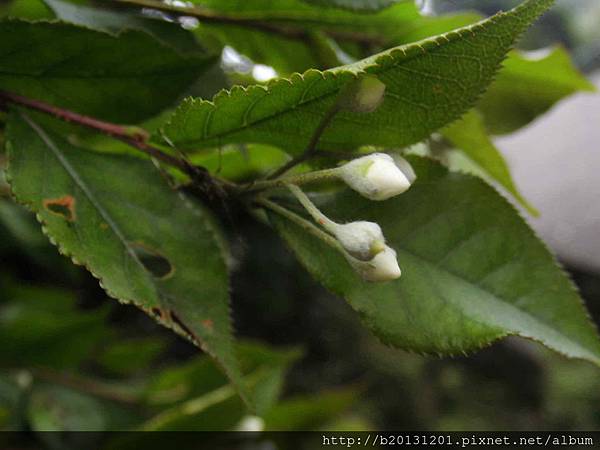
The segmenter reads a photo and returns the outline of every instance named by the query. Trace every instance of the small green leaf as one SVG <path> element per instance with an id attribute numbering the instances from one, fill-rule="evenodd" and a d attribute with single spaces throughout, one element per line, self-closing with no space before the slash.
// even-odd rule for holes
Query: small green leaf
<path id="1" fill-rule="evenodd" d="M 567 52 L 562 47 L 556 47 L 548 54 L 541 58 L 532 54 L 525 54 L 513 52 L 504 63 L 504 67 L 499 73 L 495 81 L 487 92 L 478 103 L 478 108 L 483 114 L 487 130 L 493 134 L 500 134 L 509 133 L 528 124 L 540 115 L 547 111 L 560 100 L 579 91 L 595 91 L 595 87 L 581 74 L 573 64 Z"/>
<path id="2" fill-rule="evenodd" d="M 179 396 L 179 400 L 184 396 L 186 400 L 162 411 L 143 425 L 142 429 L 147 431 L 170 430 L 224 430 L 233 428 L 245 413 L 243 406 L 230 385 L 215 372 L 213 365 L 201 359 L 181 367 L 167 370 L 159 376 L 155 382 L 151 384 L 148 391 L 151 399 L 157 400 L 157 396 L 166 399 Z M 274 406 L 282 388 L 284 377 L 291 365 L 300 355 L 297 350 L 283 351 L 269 348 L 256 343 L 244 342 L 237 347 L 247 384 L 251 391 L 257 414 L 262 415 Z"/>
<path id="3" fill-rule="evenodd" d="M 315 395 L 305 396 L 299 396 L 287 399 L 274 406 L 265 416 L 265 429 L 268 431 L 292 431 L 313 430 L 324 425 L 336 418 L 358 400 L 358 393 L 356 389 L 345 388 L 336 390 L 324 391 Z"/>
<path id="4" fill-rule="evenodd" d="M 238 362 L 235 355 L 229 314 L 227 257 L 209 212 L 195 202 L 170 188 L 150 162 L 122 155 L 99 154 L 74 146 L 29 117 L 15 113 L 9 119 L 7 135 L 10 163 L 8 175 L 14 195 L 36 213 L 50 239 L 59 247 L 60 252 L 72 258 L 75 263 L 84 265 L 98 278 L 109 295 L 123 302 L 133 303 L 164 324 L 195 342 L 215 358 L 241 393 L 245 395 Z"/>
<path id="5" fill-rule="evenodd" d="M 206 70 L 211 66 L 215 58 L 207 56 L 182 56 L 172 49 L 158 42 L 146 33 L 137 31 L 126 31 L 117 36 L 69 24 L 57 22 L 39 22 L 33 23 L 17 20 L 0 20 L 0 88 L 82 113 L 117 122 L 135 122 L 156 114 L 169 105 Z"/>
<path id="6" fill-rule="evenodd" d="M 341 223 L 356 220 L 369 220 L 380 224 L 390 246 L 397 251 L 403 277 L 392 282 L 373 284 L 362 282 L 341 255 L 281 216 L 271 214 L 272 222 L 310 272 L 331 291 L 345 298 L 359 312 L 367 326 L 387 344 L 414 351 L 447 355 L 472 351 L 510 334 L 533 339 L 567 356 L 584 359 L 600 365 L 600 340 L 573 285 L 544 246 L 506 200 L 478 177 L 449 172 L 434 161 L 413 157 L 412 161 L 419 178 L 408 192 L 385 202 L 370 202 L 349 192 L 331 196 L 321 205 L 329 217 Z"/>
<path id="7" fill-rule="evenodd" d="M 536 209 L 528 203 L 526 199 L 522 196 L 515 185 L 507 165 L 502 155 L 496 147 L 486 132 L 482 117 L 476 110 L 472 110 L 461 119 L 443 130 L 442 135 L 448 139 L 450 143 L 460 150 L 488 176 L 497 182 L 509 192 L 533 215 L 538 215 Z"/>
<path id="8" fill-rule="evenodd" d="M 480 23 L 420 42 L 395 48 L 353 64 L 322 72 L 312 70 L 301 75 L 297 74 L 288 79 L 279 79 L 264 87 L 235 88 L 218 94 L 212 102 L 191 98 L 180 106 L 164 129 L 166 136 L 180 148 L 189 149 L 219 146 L 228 143 L 253 142 L 278 146 L 291 153 L 298 153 L 306 146 L 324 113 L 330 109 L 347 83 L 365 73 L 378 77 L 386 86 L 385 100 L 376 112 L 363 115 L 344 112 L 338 114 L 324 134 L 319 144 L 321 149 L 350 149 L 361 145 L 406 146 L 420 141 L 436 130 L 455 120 L 473 105 L 490 82 L 516 38 L 544 11 L 552 4 L 552 0 L 527 0 L 520 6 L 506 13 L 500 13 Z"/>

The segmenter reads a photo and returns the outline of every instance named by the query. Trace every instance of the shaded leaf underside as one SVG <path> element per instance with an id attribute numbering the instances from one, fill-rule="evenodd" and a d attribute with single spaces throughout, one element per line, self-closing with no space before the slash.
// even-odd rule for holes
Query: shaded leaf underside
<path id="1" fill-rule="evenodd" d="M 182 56 L 173 49 L 158 42 L 146 33 L 137 31 L 126 31 L 117 36 L 61 22 L 30 22 L 9 19 L 0 21 L 0 88 L 82 113 L 117 122 L 136 122 L 154 115 L 174 102 L 190 84 L 214 62 L 214 57 L 204 56 Z"/>

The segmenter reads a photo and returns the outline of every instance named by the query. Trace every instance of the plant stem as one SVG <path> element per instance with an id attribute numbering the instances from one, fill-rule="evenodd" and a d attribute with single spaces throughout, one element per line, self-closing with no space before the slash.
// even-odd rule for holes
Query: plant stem
<path id="1" fill-rule="evenodd" d="M 308 232 L 344 254 L 345 257 L 347 253 L 337 239 L 325 232 L 309 221 L 303 218 L 297 214 L 266 198 L 262 197 L 258 197 L 255 202 L 288 219 Z"/>
<path id="2" fill-rule="evenodd" d="M 119 125 L 103 121 L 68 110 L 51 105 L 35 99 L 31 99 L 17 94 L 0 90 L 0 101 L 14 104 L 51 115 L 58 119 L 83 126 L 105 134 L 123 142 L 147 154 L 152 157 L 178 169 L 185 173 L 190 174 L 190 165 L 185 161 L 170 155 L 155 147 L 147 143 L 148 133 L 143 129 L 136 127 Z"/>
<path id="3" fill-rule="evenodd" d="M 240 188 L 241 191 L 245 192 L 254 192 L 272 188 L 285 187 L 288 185 L 300 185 L 312 182 L 335 178 L 337 175 L 337 168 L 331 168 L 322 170 L 304 173 L 282 178 L 262 180 L 258 180 Z"/>
<path id="4" fill-rule="evenodd" d="M 167 153 L 158 148 L 148 144 L 148 132 L 140 127 L 122 125 L 106 122 L 62 108 L 16 94 L 0 90 L 0 104 L 10 103 L 45 113 L 64 121 L 83 126 L 107 135 L 123 142 L 168 165 L 176 168 L 188 175 L 192 180 L 206 184 L 216 184 L 217 180 L 210 175 L 206 170 L 194 166 L 182 158 L 178 158 Z M 228 184 L 224 182 L 220 184 Z"/>
<path id="5" fill-rule="evenodd" d="M 210 23 L 241 26 L 275 34 L 292 39 L 300 39 L 310 42 L 310 33 L 301 25 L 289 25 L 289 22 L 293 21 L 293 17 L 283 17 L 277 18 L 288 23 L 284 26 L 276 25 L 268 21 L 274 19 L 263 19 L 239 15 L 222 13 L 198 6 L 179 6 L 155 0 L 113 0 L 108 3 L 125 6 L 147 8 L 153 9 L 176 15 L 193 17 L 204 23 Z M 331 30 L 327 32 L 333 38 L 370 45 L 382 45 L 386 42 L 378 37 L 358 32 L 348 32 Z"/>
<path id="6" fill-rule="evenodd" d="M 236 185 L 228 181 L 215 178 L 205 169 L 201 167 L 196 167 L 183 158 L 178 158 L 169 154 L 158 148 L 147 143 L 148 132 L 141 128 L 134 126 L 126 126 L 103 121 L 62 108 L 57 107 L 35 99 L 31 99 L 20 95 L 0 90 L 0 105 L 10 103 L 48 114 L 58 119 L 85 127 L 104 134 L 121 141 L 166 164 L 175 168 L 188 175 L 192 181 L 203 189 L 218 197 L 222 196 L 224 186 L 233 189 Z"/>
<path id="7" fill-rule="evenodd" d="M 316 222 L 323 226 L 329 232 L 333 233 L 338 224 L 329 219 L 326 215 L 322 213 L 303 191 L 296 185 L 289 184 L 287 187 L 306 210 L 313 218 Z"/>

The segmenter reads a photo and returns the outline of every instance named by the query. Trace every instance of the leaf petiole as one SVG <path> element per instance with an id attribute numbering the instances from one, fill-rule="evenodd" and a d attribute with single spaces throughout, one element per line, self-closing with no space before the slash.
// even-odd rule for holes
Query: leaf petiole
<path id="1" fill-rule="evenodd" d="M 311 222 L 305 219 L 299 215 L 284 207 L 264 197 L 258 197 L 256 200 L 257 203 L 286 218 L 293 222 L 309 233 L 336 249 L 345 254 L 347 253 L 336 238 L 323 231 Z"/>
<path id="2" fill-rule="evenodd" d="M 296 175 L 269 180 L 257 180 L 241 187 L 244 192 L 254 192 L 269 189 L 285 187 L 288 185 L 301 185 L 319 181 L 322 181 L 338 177 L 338 168 L 330 168 Z"/>

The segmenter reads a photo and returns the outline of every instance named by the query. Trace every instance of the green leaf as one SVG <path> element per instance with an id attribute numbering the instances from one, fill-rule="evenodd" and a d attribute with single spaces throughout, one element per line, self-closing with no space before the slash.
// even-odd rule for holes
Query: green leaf
<path id="1" fill-rule="evenodd" d="M 216 373 L 213 366 L 204 360 L 197 360 L 185 366 L 165 371 L 149 387 L 148 392 L 153 400 L 175 398 L 180 401 L 183 394 L 186 400 L 162 411 L 142 426 L 143 430 L 151 431 L 168 430 L 225 430 L 233 428 L 245 414 L 243 406 L 230 385 Z M 295 350 L 284 351 L 272 349 L 256 343 L 245 342 L 238 346 L 239 353 L 246 381 L 252 393 L 253 402 L 256 406 L 256 414 L 261 415 L 272 408 L 279 396 L 285 375 L 291 365 L 299 356 L 299 352 Z"/>
<path id="2" fill-rule="evenodd" d="M 350 407 L 357 400 L 358 394 L 356 389 L 345 388 L 345 389 L 334 390 L 321 392 L 316 395 L 294 397 L 281 402 L 273 407 L 264 417 L 265 423 L 265 429 L 268 431 L 290 431 L 313 430 L 324 425 L 329 421 L 333 420 Z"/>
<path id="3" fill-rule="evenodd" d="M 106 327 L 105 320 L 108 310 L 104 308 L 99 311 L 77 311 L 74 293 L 47 287 L 14 286 L 2 277 L 2 291 L 0 295 L 0 340 L 4 346 L 2 360 L 0 366 L 9 367 L 51 367 L 62 369 L 77 367 L 87 359 L 100 342 L 105 342 L 114 338 L 111 330 Z"/>
<path id="4" fill-rule="evenodd" d="M 146 392 L 146 401 L 149 406 L 164 405 L 169 405 L 196 397 L 202 397 L 217 389 L 222 387 L 228 383 L 227 379 L 218 371 L 213 362 L 205 358 L 199 358 L 180 366 L 170 368 L 157 374 L 148 386 Z M 237 345 L 237 349 L 243 373 L 247 376 L 257 371 L 261 374 L 252 387 L 252 393 L 256 407 L 256 412 L 260 414 L 270 408 L 275 402 L 281 390 L 285 374 L 291 365 L 301 355 L 297 349 L 281 350 L 271 348 L 251 342 L 242 342 Z"/>
<path id="5" fill-rule="evenodd" d="M 52 13 L 42 0 L 14 0 L 7 3 L 9 4 L 0 5 L 0 17 L 5 16 L 22 18 L 31 20 L 52 19 Z"/>
<path id="6" fill-rule="evenodd" d="M 203 43 L 212 43 L 215 51 L 226 45 L 232 47 L 255 62 L 270 65 L 283 75 L 312 68 L 329 68 L 334 60 L 338 66 L 340 58 L 337 43 L 350 48 L 353 58 L 363 58 L 366 52 L 373 53 L 382 49 L 444 32 L 476 21 L 479 16 L 472 14 L 446 15 L 439 17 L 422 16 L 413 1 L 400 1 L 384 10 L 369 13 L 312 6 L 300 0 L 236 0 L 225 2 L 218 0 L 193 1 L 191 6 L 171 7 L 181 14 L 192 13 L 194 2 L 198 5 L 196 9 L 201 13 L 209 12 L 213 15 L 230 19 L 231 23 L 201 23 L 195 32 L 201 37 Z M 332 59 L 331 53 L 338 57 Z"/>
<path id="7" fill-rule="evenodd" d="M 105 431 L 107 427 L 107 418 L 100 402 L 92 397 L 63 387 L 41 385 L 33 391 L 28 407 L 28 414 L 32 429 L 37 432 L 52 431 Z"/>
<path id="8" fill-rule="evenodd" d="M 123 341 L 111 343 L 99 357 L 98 360 L 99 364 L 110 373 L 120 375 L 131 375 L 148 368 L 153 361 L 166 350 L 167 345 L 166 341 L 151 337 L 146 338 L 128 339 Z"/>
<path id="9" fill-rule="evenodd" d="M 82 113 L 109 120 L 124 122 L 136 122 L 155 114 L 171 104 L 202 73 L 209 68 L 215 58 L 204 56 L 182 56 L 169 47 L 162 45 L 146 33 L 137 31 L 127 31 L 117 36 L 72 25 L 58 22 L 40 22 L 32 23 L 16 20 L 0 20 L 0 40 L 2 47 L 0 54 L 0 88 Z"/>
<path id="10" fill-rule="evenodd" d="M 122 155 L 99 154 L 74 146 L 48 130 L 28 116 L 13 114 L 9 120 L 7 134 L 10 163 L 8 175 L 14 195 L 36 213 L 46 232 L 62 253 L 72 258 L 75 263 L 84 265 L 97 277 L 108 294 L 124 302 L 134 304 L 153 316 L 162 323 L 189 338 L 214 357 L 244 396 L 245 391 L 234 351 L 228 301 L 228 273 L 226 263 L 227 255 L 209 212 L 195 202 L 170 188 L 150 162 Z"/>
<path id="11" fill-rule="evenodd" d="M 244 415 L 244 407 L 240 400 L 235 394 L 235 390 L 229 385 L 224 385 L 217 389 L 201 396 L 187 401 L 162 411 L 140 426 L 139 431 L 215 431 L 219 430 L 223 431 L 232 429 L 235 425 Z M 146 447 L 143 444 L 135 448 Z"/>
<path id="12" fill-rule="evenodd" d="M 502 155 L 486 132 L 482 117 L 476 110 L 472 110 L 462 118 L 448 127 L 442 130 L 442 135 L 454 146 L 460 150 L 488 176 L 492 179 L 497 182 L 509 192 L 533 215 L 538 215 L 538 212 L 527 201 L 520 193 L 515 185 L 507 165 Z"/>
<path id="13" fill-rule="evenodd" d="M 404 2 L 407 0 L 303 0 L 309 3 L 329 7 L 335 7 L 360 11 L 377 11 L 388 7 L 396 3 Z"/>
<path id="14" fill-rule="evenodd" d="M 373 284 L 362 282 L 342 256 L 287 219 L 272 213 L 272 222 L 308 270 L 331 291 L 343 297 L 359 312 L 367 326 L 387 344 L 419 352 L 448 355 L 475 350 L 505 336 L 516 335 L 533 339 L 569 357 L 583 358 L 600 366 L 600 340 L 573 285 L 544 246 L 506 200 L 479 178 L 450 172 L 431 160 L 412 157 L 411 161 L 419 177 L 408 192 L 386 202 L 370 202 L 350 192 L 331 196 L 322 206 L 329 217 L 341 223 L 357 220 L 369 220 L 380 224 L 390 246 L 396 250 L 403 273 L 401 278 L 392 282 Z"/>
<path id="15" fill-rule="evenodd" d="M 219 152 L 200 152 L 190 157 L 190 161 L 195 164 L 204 167 L 212 173 L 215 173 L 224 178 L 235 181 L 248 181 L 258 177 L 266 175 L 269 171 L 286 163 L 289 158 L 284 152 L 277 148 L 264 145 L 249 145 L 245 146 L 229 146 L 219 150 Z"/>
<path id="16" fill-rule="evenodd" d="M 225 2 L 218 0 L 194 0 L 201 12 L 209 11 L 213 14 L 230 19 L 240 24 L 218 23 L 201 23 L 196 31 L 204 42 L 216 41 L 221 47 L 227 45 L 234 48 L 254 61 L 272 66 L 280 73 L 285 74 L 322 66 L 318 50 L 314 44 L 314 34 L 322 33 L 345 42 L 365 44 L 372 51 L 374 44 L 380 49 L 382 44 L 389 44 L 397 33 L 412 26 L 414 21 L 421 19 L 419 12 L 412 2 L 403 1 L 379 13 L 361 14 L 357 12 L 314 6 L 300 0 L 233 0 Z M 284 31 L 278 32 L 265 28 L 265 24 L 270 28 L 274 27 Z M 177 8 L 181 13 L 185 13 L 188 8 Z"/>
<path id="17" fill-rule="evenodd" d="M 478 109 L 483 113 L 486 127 L 491 134 L 500 134 L 509 133 L 528 124 L 540 115 L 547 111 L 560 100 L 574 93 L 581 91 L 594 92 L 595 88 L 574 66 L 567 52 L 562 47 L 556 47 L 548 54 L 541 58 L 532 54 L 525 54 L 513 52 L 504 64 L 504 68 L 499 73 L 496 80 L 478 104 Z"/>
<path id="18" fill-rule="evenodd" d="M 181 105 L 164 128 L 167 137 L 180 148 L 191 149 L 243 142 L 265 143 L 281 147 L 292 153 L 298 153 L 305 147 L 324 114 L 336 102 L 342 88 L 350 81 L 364 73 L 376 75 L 387 87 L 383 104 L 372 114 L 339 113 L 320 140 L 320 149 L 348 149 L 363 145 L 406 146 L 420 141 L 436 130 L 455 120 L 473 105 L 491 81 L 501 62 L 516 39 L 536 17 L 553 4 L 552 0 L 528 0 L 520 6 L 506 13 L 500 13 L 478 24 L 418 43 L 395 48 L 353 64 L 322 72 L 311 70 L 302 75 L 296 74 L 289 79 L 279 79 L 263 87 L 235 88 L 218 94 L 212 102 L 191 98 Z"/>
<path id="19" fill-rule="evenodd" d="M 184 53 L 193 52 L 200 53 L 201 49 L 195 39 L 194 34 L 183 28 L 177 23 L 144 17 L 122 11 L 118 12 L 94 7 L 82 2 L 75 3 L 65 0 L 43 0 L 60 20 L 102 31 L 116 33 L 128 29 L 144 31 L 150 34 L 158 40 Z"/>
<path id="20" fill-rule="evenodd" d="M 31 390 L 28 400 L 27 408 L 28 424 L 32 431 L 36 433 L 44 448 L 64 449 L 97 448 L 101 447 L 102 436 L 97 433 L 86 433 L 81 431 L 105 431 L 130 429 L 139 419 L 139 413 L 132 408 L 99 398 L 72 388 L 56 384 L 36 382 Z"/>

